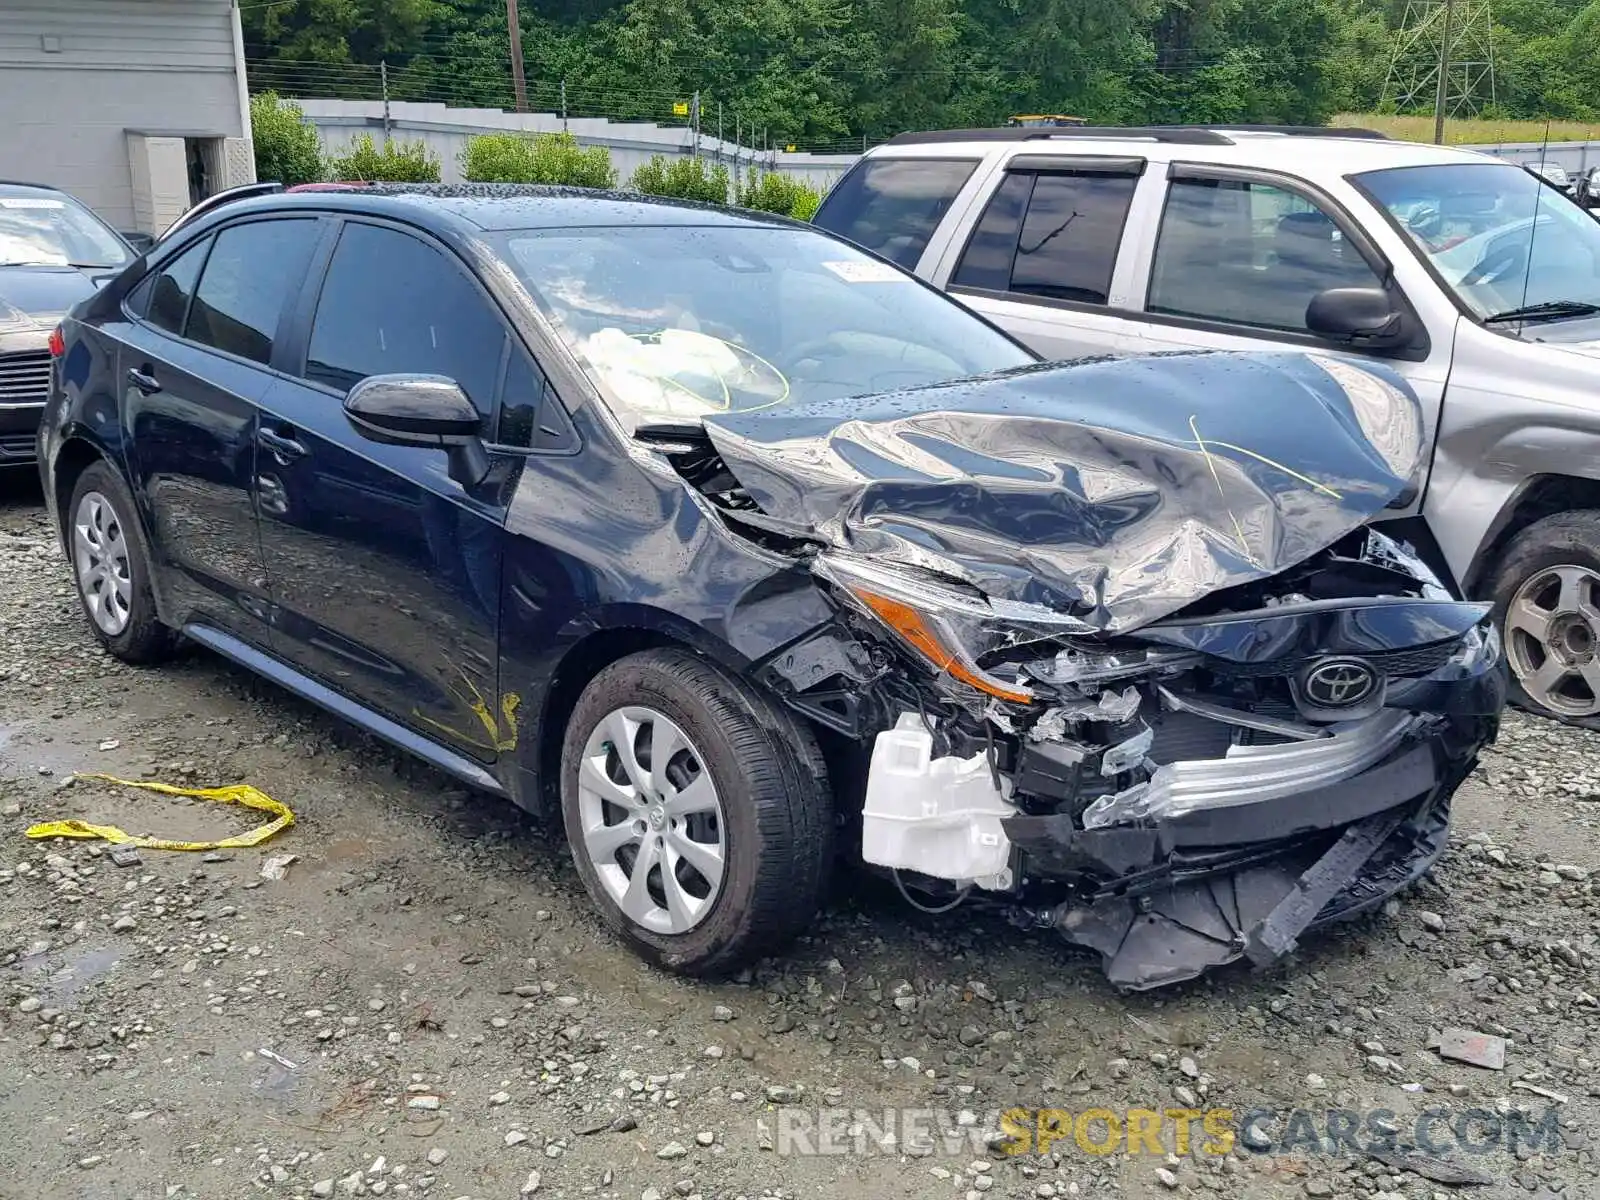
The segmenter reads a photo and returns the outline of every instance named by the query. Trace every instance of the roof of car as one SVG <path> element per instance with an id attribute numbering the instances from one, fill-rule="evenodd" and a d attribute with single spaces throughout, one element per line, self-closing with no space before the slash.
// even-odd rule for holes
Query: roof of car
<path id="1" fill-rule="evenodd" d="M 1278 166 L 1304 174 L 1349 173 L 1399 166 L 1499 161 L 1471 150 L 1394 140 L 1364 130 L 1302 129 L 1287 127 L 1195 127 L 961 130 L 903 135 L 871 151 L 871 156 L 925 156 L 964 152 L 976 157 L 996 151 L 998 142 L 1018 153 L 1105 155 L 1136 153 L 1148 158 L 1242 166 Z"/>
<path id="2" fill-rule="evenodd" d="M 48 185 L 24 181 L 0 180 L 0 194 L 19 196 L 25 195 L 40 194 L 56 196 L 67 195 L 59 189 Z"/>
<path id="3" fill-rule="evenodd" d="M 274 207 L 289 204 L 396 215 L 415 214 L 417 210 L 447 216 L 487 231 L 542 228 L 641 226 L 770 226 L 799 227 L 799 223 L 768 214 L 628 192 L 540 185 L 483 183 L 437 184 L 373 183 L 347 189 L 289 192 L 239 203 Z"/>

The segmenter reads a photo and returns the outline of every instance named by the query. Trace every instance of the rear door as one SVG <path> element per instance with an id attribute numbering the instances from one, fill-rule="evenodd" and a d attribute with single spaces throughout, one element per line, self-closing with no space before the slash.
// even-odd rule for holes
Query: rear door
<path id="1" fill-rule="evenodd" d="M 229 226 L 183 250 L 146 278 L 129 297 L 130 316 L 119 355 L 126 424 L 131 433 L 126 462 L 153 537 L 153 552 L 164 562 L 163 597 L 180 623 L 202 623 L 264 648 L 268 642 L 268 590 L 252 497 L 258 405 L 276 377 L 273 366 L 289 298 L 297 296 L 320 225 L 314 217 L 256 219 Z"/>
<path id="2" fill-rule="evenodd" d="M 302 301 L 296 378 L 277 384 L 264 400 L 257 472 L 265 559 L 273 582 L 276 651 L 298 668 L 387 717 L 475 759 L 491 761 L 500 749 L 497 700 L 502 525 L 521 459 L 491 451 L 495 464 L 486 483 L 468 490 L 449 477 L 446 451 L 380 444 L 360 436 L 344 415 L 342 401 L 353 384 L 375 373 L 431 373 L 453 378 L 481 410 L 488 436 L 514 344 L 499 310 L 452 252 L 404 226 L 354 220 L 342 224 L 321 282 Z"/>
<path id="3" fill-rule="evenodd" d="M 1124 236 L 1147 163 L 1144 158 L 1040 154 L 1017 154 L 1006 163 L 965 238 L 952 241 L 932 275 L 932 281 L 1051 360 L 1138 349 L 1138 326 L 1125 310 L 1128 273 L 1121 269 Z"/>

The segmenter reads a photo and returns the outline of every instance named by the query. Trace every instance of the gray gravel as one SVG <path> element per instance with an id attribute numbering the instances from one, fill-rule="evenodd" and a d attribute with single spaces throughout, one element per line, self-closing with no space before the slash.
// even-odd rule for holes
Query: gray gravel
<path id="1" fill-rule="evenodd" d="M 1294 960 L 1263 975 L 1237 970 L 1152 998 L 1111 993 L 1093 960 L 973 913 L 924 919 L 866 883 L 847 890 L 801 946 L 730 983 L 692 984 L 646 969 L 602 932 L 560 847 L 508 806 L 475 796 L 265 684 L 197 651 L 158 671 L 129 670 L 101 654 L 85 630 L 34 489 L 0 481 L 0 1073 L 0 1197 L 196 1198 L 362 1196 L 619 1198 L 1225 1196 L 1431 1200 L 1454 1195 L 1579 1200 L 1593 1193 L 1600 996 L 1595 928 L 1600 736 L 1518 716 L 1459 798 L 1453 847 L 1432 877 L 1380 915 L 1309 942 Z M 1049 1153 L 1009 1154 L 991 1141 L 1001 1109 L 1131 1109 L 1308 1110 L 1315 1125 L 1260 1124 L 1278 1152 L 1209 1153 L 1200 1121 L 1183 1149 L 1164 1118 L 1161 1153 L 1095 1155 L 1079 1148 L 1071 1124 Z M 250 813 L 72 778 L 88 771 L 199 786 L 247 781 L 294 807 L 297 826 L 261 848 L 205 854 L 143 850 L 138 866 L 113 866 L 102 843 L 25 840 L 32 822 L 70 816 L 173 837 L 211 838 L 248 828 Z M 790 1105 L 835 1111 L 840 1155 L 797 1155 Z M 1498 1071 L 1445 1057 L 1458 1030 L 1505 1042 Z M 1407 1143 L 1427 1110 L 1440 1157 L 1422 1162 L 1383 1152 L 1382 1130 Z M 1507 1152 L 1505 1128 L 1555 1114 L 1539 1149 Z M 927 1147 L 883 1119 L 887 1107 L 921 1111 L 934 1136 Z M 1360 1115 L 1360 1153 L 1328 1136 L 1328 1109 Z M 1454 1124 L 1477 1143 L 1502 1132 L 1487 1153 L 1459 1150 Z M 266 858 L 293 854 L 280 879 L 262 878 Z"/>

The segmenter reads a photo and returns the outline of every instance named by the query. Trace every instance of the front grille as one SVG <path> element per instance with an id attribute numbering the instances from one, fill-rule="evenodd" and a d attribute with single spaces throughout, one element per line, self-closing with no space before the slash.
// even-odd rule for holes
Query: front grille
<path id="1" fill-rule="evenodd" d="M 36 440 L 33 434 L 0 434 L 0 466 L 17 460 L 32 461 L 36 454 Z"/>
<path id="2" fill-rule="evenodd" d="M 50 383 L 51 357 L 48 350 L 35 350 L 0 355 L 0 406 L 11 404 L 42 404 L 47 401 Z"/>
<path id="3" fill-rule="evenodd" d="M 1429 674 L 1445 665 L 1460 648 L 1462 638 L 1455 638 L 1446 641 L 1423 646 L 1357 655 L 1381 674 L 1391 677 L 1415 677 Z M 1319 657 L 1290 657 L 1257 663 L 1236 663 L 1213 660 L 1207 665 L 1217 675 L 1238 678 L 1292 677 Z"/>

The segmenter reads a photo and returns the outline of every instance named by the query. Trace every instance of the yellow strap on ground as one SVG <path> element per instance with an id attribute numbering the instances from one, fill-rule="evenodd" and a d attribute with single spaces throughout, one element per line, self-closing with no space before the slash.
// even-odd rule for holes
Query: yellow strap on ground
<path id="1" fill-rule="evenodd" d="M 100 774 L 84 774 L 76 777 L 177 796 L 204 799 L 238 805 L 274 814 L 274 820 L 246 833 L 218 840 L 189 842 L 131 835 L 119 828 L 76 820 L 63 820 L 40 823 L 27 828 L 26 837 L 37 839 L 59 837 L 100 839 L 113 843 L 151 849 L 178 851 L 204 851 L 246 848 L 258 845 L 294 824 L 295 816 L 287 806 L 249 785 L 241 784 L 217 788 L 195 789 L 176 787 L 156 782 L 131 781 Z"/>

